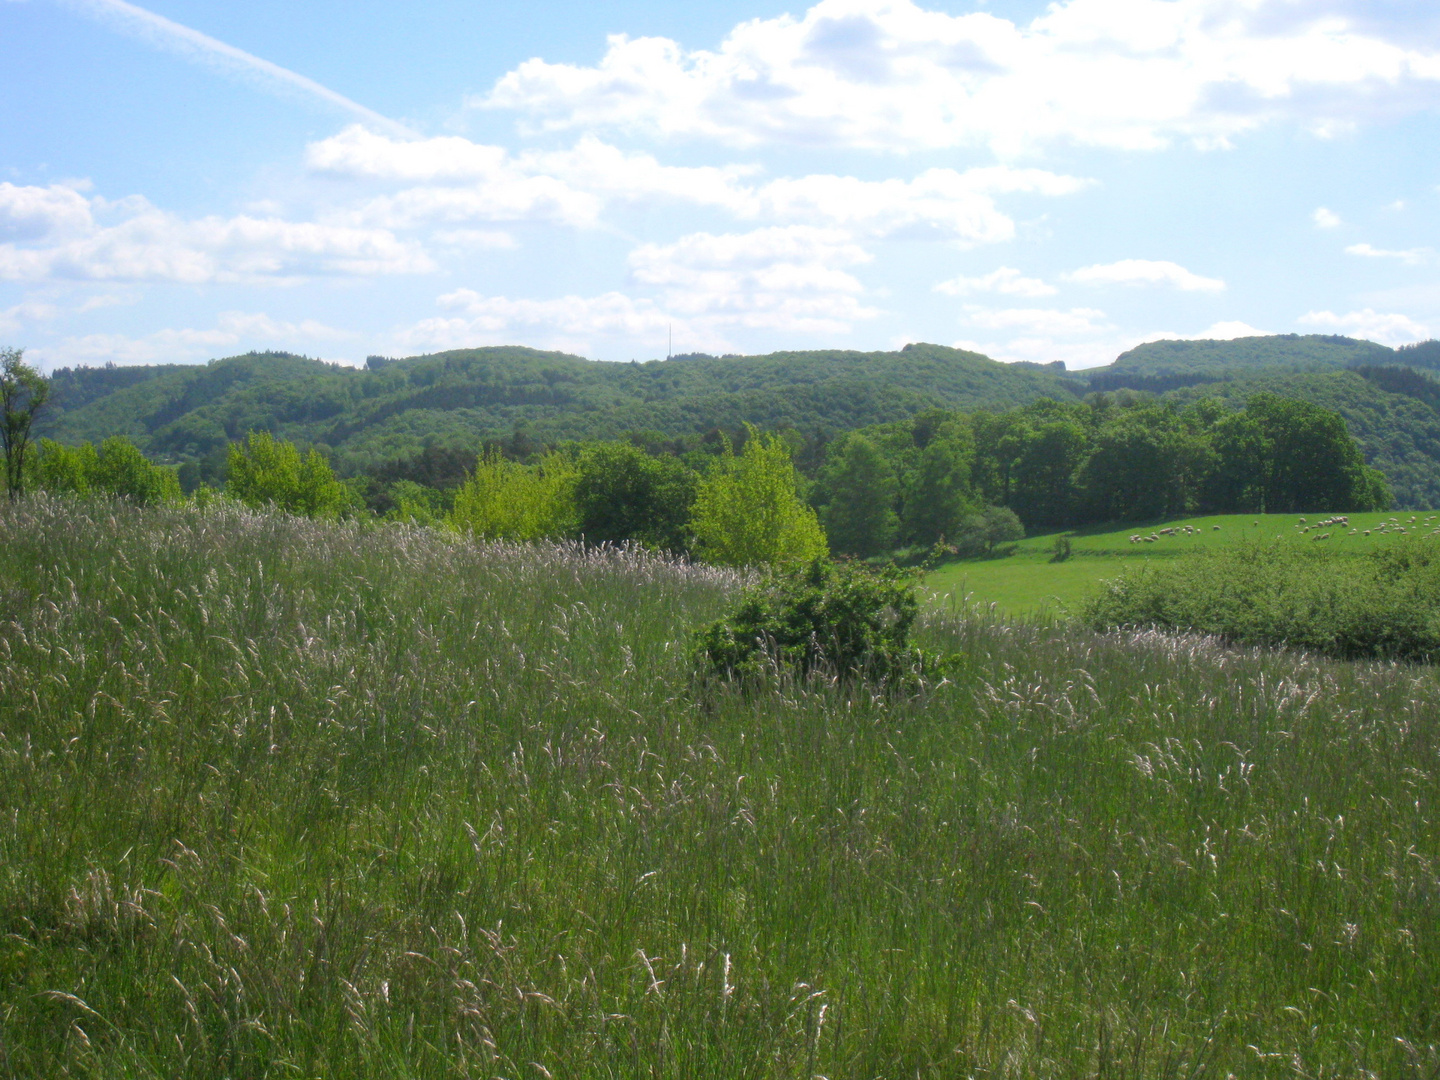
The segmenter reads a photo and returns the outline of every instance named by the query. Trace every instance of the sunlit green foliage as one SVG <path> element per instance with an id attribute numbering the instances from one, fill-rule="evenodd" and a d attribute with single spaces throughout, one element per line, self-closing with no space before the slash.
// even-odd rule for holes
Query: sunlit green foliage
<path id="1" fill-rule="evenodd" d="M 40 489 L 59 494 L 88 495 L 93 494 L 123 497 L 140 505 L 151 505 L 177 501 L 183 497 L 175 467 L 152 464 L 129 439 L 117 436 L 105 440 L 98 448 L 88 442 L 70 448 L 47 439 L 41 440 L 33 471 L 34 485 Z"/>
<path id="2" fill-rule="evenodd" d="M 574 493 L 577 472 L 573 462 L 557 454 L 550 454 L 529 465 L 509 460 L 492 451 L 481 456 L 471 477 L 456 493 L 448 521 L 451 528 L 484 538 L 518 540 L 560 539 L 573 536 L 578 525 Z"/>
<path id="3" fill-rule="evenodd" d="M 696 539 L 696 552 L 707 561 L 728 566 L 770 566 L 809 561 L 827 553 L 826 537 L 813 509 L 799 497 L 799 477 L 792 462 L 790 449 L 781 439 L 752 430 L 739 455 L 727 452 L 713 466 L 697 487 L 689 529 Z"/>
<path id="4" fill-rule="evenodd" d="M 303 456 L 295 444 L 275 437 L 266 431 L 250 431 L 242 443 L 231 444 L 228 453 L 227 493 L 249 506 L 257 508 L 272 505 L 287 512 L 310 517 L 334 519 L 353 504 L 352 496 L 346 487 L 338 481 L 326 459 L 313 446 Z"/>

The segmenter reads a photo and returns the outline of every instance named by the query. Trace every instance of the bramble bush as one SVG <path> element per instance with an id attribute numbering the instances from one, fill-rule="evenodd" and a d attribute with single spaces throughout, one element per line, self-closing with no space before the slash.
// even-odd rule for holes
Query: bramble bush
<path id="1" fill-rule="evenodd" d="M 692 657 L 702 678 L 749 679 L 781 669 L 804 677 L 816 672 L 832 673 L 844 680 L 861 679 L 893 687 L 912 686 L 920 675 L 941 669 L 942 661 L 909 643 L 918 610 L 915 576 L 892 568 L 871 568 L 857 562 L 834 562 L 819 557 L 801 568 L 776 572 L 748 592 L 734 612 L 697 632 Z"/>

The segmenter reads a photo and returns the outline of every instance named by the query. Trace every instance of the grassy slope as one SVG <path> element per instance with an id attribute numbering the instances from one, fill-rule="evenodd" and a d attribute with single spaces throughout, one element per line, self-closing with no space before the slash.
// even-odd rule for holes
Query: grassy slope
<path id="1" fill-rule="evenodd" d="M 1181 557 L 1194 550 L 1244 539 L 1295 544 L 1325 543 L 1332 549 L 1362 554 L 1400 534 L 1375 532 L 1380 523 L 1396 519 L 1407 528 L 1427 535 L 1440 520 L 1440 514 L 1424 511 L 1349 515 L 1355 536 L 1346 529 L 1334 528 L 1303 533 L 1296 527 L 1305 516 L 1311 525 L 1329 515 L 1228 515 L 1180 519 L 1116 529 L 1108 525 L 1073 533 L 1058 533 L 1028 538 L 1017 545 L 1014 554 L 1000 558 L 954 561 L 927 575 L 926 585 L 944 606 L 965 602 L 993 604 L 1008 615 L 1026 615 L 1044 611 L 1061 614 L 1073 611 L 1107 579 L 1144 560 Z M 1149 535 L 1161 528 L 1187 524 L 1198 531 L 1194 534 L 1164 537 L 1151 544 L 1131 544 L 1128 537 L 1141 533 Z M 1073 556 L 1063 563 L 1052 563 L 1054 541 L 1060 534 L 1071 537 Z M 1315 541 L 1322 531 L 1331 533 L 1327 541 Z"/>
<path id="2" fill-rule="evenodd" d="M 0 516 L 0 1074 L 10 1077 L 652 1077 L 723 1078 L 1330 1076 L 1428 1077 L 1438 1063 L 1440 950 L 1433 784 L 1440 697 L 1433 673 L 1321 663 L 1148 636 L 1125 640 L 935 617 L 927 642 L 969 658 L 955 680 L 914 701 L 846 697 L 828 685 L 693 697 L 679 655 L 690 627 L 728 603 L 734 580 L 635 558 L 475 545 L 403 528 L 365 531 L 242 513 L 81 508 L 35 500 Z"/>

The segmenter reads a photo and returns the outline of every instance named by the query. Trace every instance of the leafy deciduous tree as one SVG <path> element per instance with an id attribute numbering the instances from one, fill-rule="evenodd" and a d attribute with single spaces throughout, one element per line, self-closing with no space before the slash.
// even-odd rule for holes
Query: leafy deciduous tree
<path id="1" fill-rule="evenodd" d="M 893 507 L 898 492 L 894 472 L 871 440 L 862 435 L 852 434 L 844 440 L 837 457 L 832 460 L 823 482 L 830 497 L 823 511 L 823 519 L 832 552 L 864 558 L 882 553 L 893 547 L 899 523 Z"/>
<path id="2" fill-rule="evenodd" d="M 653 456 L 630 443 L 599 443 L 588 448 L 580 457 L 574 493 L 580 531 L 586 540 L 599 543 L 635 540 L 647 547 L 680 552 L 688 546 L 687 528 L 698 480 L 697 474 L 674 456 Z"/>
<path id="3" fill-rule="evenodd" d="M 826 554 L 826 538 L 814 511 L 798 496 L 798 477 L 788 448 L 779 438 L 752 431 L 739 457 L 726 452 L 698 484 L 690 528 L 696 538 L 698 552 L 705 560 L 727 565 L 773 565 L 811 560 Z"/>
<path id="4" fill-rule="evenodd" d="M 270 504 L 289 513 L 320 518 L 337 518 L 353 501 L 350 491 L 337 479 L 324 457 L 313 447 L 303 457 L 295 443 L 274 438 L 269 432 L 251 430 L 243 442 L 231 445 L 228 456 L 227 493 L 258 509 Z"/>
<path id="5" fill-rule="evenodd" d="M 50 384 L 37 370 L 23 361 L 23 349 L 7 348 L 0 349 L 0 442 L 5 458 L 7 492 L 12 502 L 24 495 L 25 461 L 31 442 L 31 429 L 35 418 L 48 399 Z"/>
<path id="6" fill-rule="evenodd" d="M 529 541 L 573 536 L 577 525 L 575 498 L 576 471 L 573 463 L 554 453 L 544 456 L 539 462 L 527 465 L 504 458 L 495 450 L 489 450 L 478 459 L 474 473 L 456 493 L 453 509 L 448 520 L 452 528 L 473 533 L 484 538 Z"/>

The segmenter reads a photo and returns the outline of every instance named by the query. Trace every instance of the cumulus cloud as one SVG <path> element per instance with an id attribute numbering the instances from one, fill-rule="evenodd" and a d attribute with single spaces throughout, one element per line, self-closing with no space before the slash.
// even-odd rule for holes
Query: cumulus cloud
<path id="1" fill-rule="evenodd" d="M 274 217 L 210 217 L 188 220 L 161 210 L 138 197 L 111 203 L 99 198 L 88 199 L 71 189 L 4 186 L 0 193 L 0 227 L 8 228 L 12 241 L 0 244 L 0 280 L 31 281 L 57 280 L 166 281 L 196 284 L 215 282 L 250 282 L 321 275 L 367 275 L 421 272 L 434 268 L 431 260 L 416 243 L 399 239 L 388 229 L 289 221 Z"/>
<path id="2" fill-rule="evenodd" d="M 298 341 L 327 344 L 354 338 L 354 334 L 311 320 L 296 322 L 274 319 L 263 313 L 229 311 L 220 313 L 212 328 L 165 328 L 146 335 L 134 336 L 116 333 L 100 333 L 67 337 L 57 342 L 36 347 L 27 354 L 47 370 L 76 365 L 92 366 L 107 363 L 122 365 L 195 362 L 247 348 L 281 346 L 293 349 Z"/>
<path id="3" fill-rule="evenodd" d="M 1309 312 L 1297 319 L 1297 324 L 1326 329 L 1392 346 L 1428 339 L 1432 336 L 1430 328 L 1400 313 L 1382 313 L 1367 309 L 1340 314 L 1328 310 Z"/>
<path id="4" fill-rule="evenodd" d="M 630 254 L 631 273 L 639 284 L 660 287 L 666 308 L 711 324 L 825 334 L 847 333 L 855 321 L 879 315 L 858 300 L 865 287 L 845 268 L 869 261 L 870 255 L 843 231 L 805 226 L 765 228 L 741 234 L 694 233 L 668 245 L 643 244 Z"/>
<path id="5" fill-rule="evenodd" d="M 1111 263 L 1091 265 L 1062 275 L 1063 280 L 1090 286 L 1119 285 L 1165 285 L 1185 291 L 1220 291 L 1225 289 L 1225 282 L 1220 279 L 1200 276 L 1173 262 L 1131 259 Z"/>
<path id="6" fill-rule="evenodd" d="M 934 291 L 953 296 L 967 296 L 979 293 L 994 293 L 1032 298 L 1037 298 L 1055 294 L 1057 289 L 1040 279 L 1026 277 L 1016 268 L 1002 267 L 986 275 L 971 277 L 961 276 L 938 283 L 933 287 Z"/>
<path id="7" fill-rule="evenodd" d="M 1067 310 L 1032 308 L 987 309 L 975 306 L 966 306 L 961 320 L 972 326 L 983 329 L 1012 331 L 1028 336 L 1061 337 L 1087 335 L 1111 329 L 1102 310 L 1087 308 L 1072 308 Z"/>
<path id="8" fill-rule="evenodd" d="M 1206 329 L 1196 334 L 1188 336 L 1198 340 L 1233 340 L 1239 338 L 1262 336 L 1273 336 L 1270 332 L 1258 329 L 1242 321 L 1234 320 L 1218 322 Z"/>
<path id="9" fill-rule="evenodd" d="M 685 349 L 726 350 L 732 346 L 732 334 L 738 330 L 835 335 L 848 333 L 856 322 L 877 317 L 881 312 L 862 303 L 863 285 L 848 269 L 871 258 L 845 231 L 788 225 L 732 234 L 693 233 L 670 244 L 643 244 L 632 251 L 628 264 L 638 295 L 612 291 L 592 296 L 573 295 L 541 300 L 487 295 L 465 288 L 440 296 L 437 302 L 449 314 L 419 322 L 401 335 L 406 346 L 440 348 L 510 340 L 521 334 L 550 346 L 587 353 L 663 343 L 671 329 Z"/>
<path id="10" fill-rule="evenodd" d="M 6 182 L 0 184 L 0 240 L 17 241 L 37 240 L 56 235 L 72 235 L 87 230 L 93 223 L 90 200 L 73 188 L 61 185 L 40 186 L 19 186 Z"/>
<path id="11" fill-rule="evenodd" d="M 607 128 L 744 145 L 772 142 L 904 151 L 986 145 L 1007 157 L 1057 141 L 1129 149 L 1154 149 L 1178 139 L 1213 148 L 1268 123 L 1291 119 L 1321 134 L 1337 132 L 1376 111 L 1433 106 L 1440 77 L 1440 53 L 1417 46 L 1399 27 L 1360 21 L 1345 11 L 1278 0 L 1059 0 L 1026 25 L 979 11 L 951 16 L 904 0 L 821 0 L 798 18 L 788 15 L 740 23 L 715 50 L 687 50 L 672 39 L 613 36 L 595 67 L 531 59 L 502 77 L 476 107 L 518 110 L 539 130 Z"/>
<path id="12" fill-rule="evenodd" d="M 929 237 L 969 244 L 1000 242 L 1014 237 L 1014 222 L 996 203 L 997 197 L 1011 195 L 1063 196 L 1082 190 L 1090 181 L 1041 169 L 992 166 L 962 170 L 930 168 L 909 179 L 864 180 L 850 176 L 821 174 L 760 180 L 758 167 L 749 165 L 683 167 L 663 165 L 649 153 L 626 152 L 588 135 L 568 150 L 511 152 L 455 136 L 409 141 L 394 139 L 355 126 L 307 148 L 307 165 L 315 172 L 349 179 L 412 185 L 396 193 L 379 196 L 342 216 L 346 222 L 389 228 L 413 228 L 429 221 L 483 220 L 488 221 L 548 220 L 579 227 L 597 226 L 605 205 L 664 200 L 719 209 L 740 220 L 842 226 L 876 237 Z"/>
<path id="13" fill-rule="evenodd" d="M 1432 259 L 1434 255 L 1433 249 L 1427 247 L 1399 250 L 1378 249 L 1368 243 L 1358 243 L 1345 247 L 1345 253 L 1361 257 L 1397 260 L 1407 265 L 1419 265 Z"/>
<path id="14" fill-rule="evenodd" d="M 61 314 L 60 308 L 55 304 L 42 301 L 28 300 L 5 309 L 0 309 L 0 333 L 11 334 L 28 325 L 53 320 Z"/>
<path id="15" fill-rule="evenodd" d="M 1341 218 L 1334 212 L 1324 207 L 1319 207 L 1312 213 L 1312 220 L 1317 228 L 1326 229 L 1332 229 L 1342 224 Z"/>

